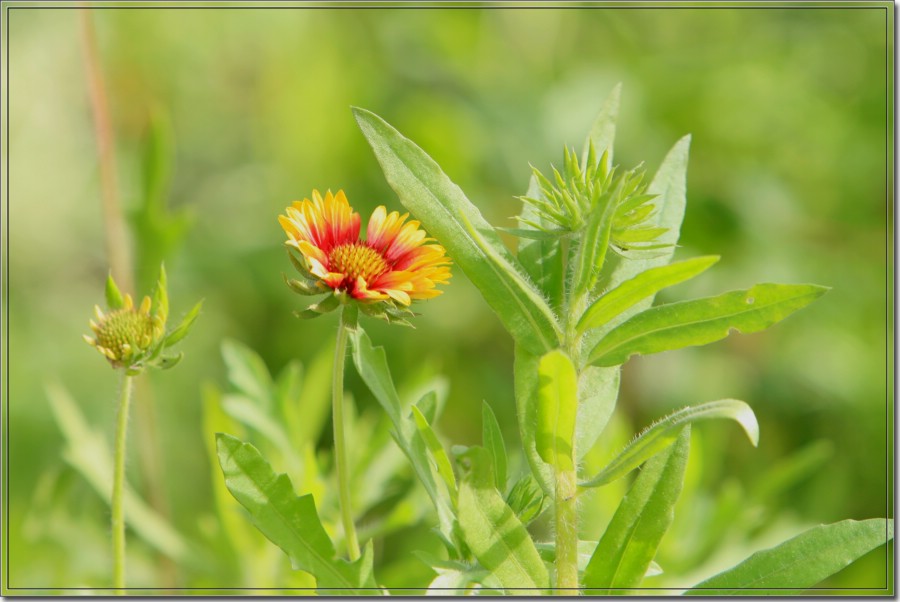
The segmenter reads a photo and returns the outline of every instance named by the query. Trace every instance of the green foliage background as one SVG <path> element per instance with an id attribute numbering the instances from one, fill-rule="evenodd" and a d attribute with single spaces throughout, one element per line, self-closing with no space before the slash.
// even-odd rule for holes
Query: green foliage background
<path id="1" fill-rule="evenodd" d="M 176 527 L 192 538 L 216 530 L 207 449 L 212 434 L 201 429 L 201 384 L 226 382 L 219 347 L 224 336 L 256 348 L 274 374 L 293 357 L 307 363 L 334 338 L 335 316 L 300 322 L 290 314 L 302 303 L 285 287 L 280 274 L 291 270 L 276 217 L 292 201 L 318 189 L 343 189 L 364 218 L 378 203 L 401 209 L 349 112 L 351 105 L 373 109 L 423 147 L 496 225 L 512 227 L 531 169 L 561 163 L 563 143 L 579 147 L 603 99 L 618 81 L 624 83 L 615 161 L 628 167 L 644 160 L 651 173 L 678 137 L 692 132 L 687 210 L 677 259 L 715 253 L 723 260 L 699 279 L 665 294 L 664 301 L 707 295 L 760 282 L 812 282 L 833 287 L 827 296 L 770 332 L 734 337 L 712 346 L 641 358 L 625 367 L 618 413 L 632 430 L 681 405 L 726 397 L 748 400 L 761 422 L 760 448 L 752 449 L 732 424 L 696 427 L 683 504 L 659 560 L 682 573 L 706 564 L 706 573 L 816 523 L 887 515 L 893 373 L 888 370 L 892 278 L 887 247 L 892 238 L 891 171 L 892 10 L 884 3 L 850 7 L 499 8 L 108 8 L 94 12 L 116 136 L 120 192 L 126 210 L 148 232 L 166 210 L 186 221 L 183 240 L 156 250 L 166 255 L 173 320 L 203 297 L 204 308 L 175 371 L 152 375 L 154 412 L 163 447 L 164 491 Z M 96 429 L 111 434 L 117 382 L 105 362 L 81 340 L 94 303 L 102 303 L 106 273 L 95 144 L 80 45 L 77 9 L 13 7 L 8 10 L 8 181 L 8 440 L 9 584 L 13 587 L 89 587 L 108 571 L 107 509 L 101 500 L 61 458 L 63 439 L 51 416 L 45 385 L 64 383 Z M 419 307 L 416 331 L 367 322 L 372 341 L 384 346 L 398 382 L 443 372 L 452 385 L 439 429 L 451 443 L 478 443 L 482 399 L 491 403 L 510 448 L 517 446 L 512 383 L 512 343 L 459 269 L 444 295 Z M 171 177 L 160 193 L 169 209 L 148 206 L 141 157 L 153 116 L 168 125 L 173 145 Z M 427 579 L 428 569 L 407 553 L 425 529 L 388 539 L 376 553 L 379 581 L 393 587 Z M 214 558 L 205 568 L 182 567 L 173 583 L 195 587 L 234 586 L 233 574 Z M 835 588 L 883 584 L 883 551 L 833 578 Z M 736 501 L 749 508 L 714 534 L 728 545 L 704 556 L 702 534 L 710 535 L 712 509 Z M 151 559 L 133 537 L 132 583 L 147 587 L 158 581 Z M 138 257 L 139 294 L 150 292 L 159 256 Z M 361 407 L 376 407 L 351 367 L 349 386 Z M 141 490 L 143 473 L 133 445 L 128 478 Z M 616 506 L 598 497 L 596 531 Z M 773 473 L 798 467 L 799 476 L 780 489 Z M 138 440 L 143 426 L 133 413 L 131 433 Z"/>

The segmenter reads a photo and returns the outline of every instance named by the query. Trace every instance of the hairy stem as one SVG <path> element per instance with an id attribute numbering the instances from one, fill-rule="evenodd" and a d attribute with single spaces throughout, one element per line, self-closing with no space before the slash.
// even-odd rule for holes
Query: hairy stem
<path id="1" fill-rule="evenodd" d="M 349 485 L 349 476 L 343 418 L 344 367 L 348 333 L 345 310 L 343 310 L 339 324 L 335 350 L 332 389 L 332 393 L 335 463 L 338 481 L 340 508 L 349 557 L 351 561 L 359 558 L 360 552 L 351 509 Z"/>
<path id="2" fill-rule="evenodd" d="M 122 383 L 118 411 L 115 437 L 113 482 L 111 496 L 111 517 L 112 539 L 113 569 L 113 587 L 120 589 L 125 588 L 125 526 L 123 501 L 128 413 L 132 389 L 133 377 L 124 372 Z"/>
<path id="3" fill-rule="evenodd" d="M 578 566 L 577 561 L 578 521 L 576 503 L 576 475 L 575 470 L 565 470 L 556 472 L 555 501 L 556 561 L 556 595 L 570 596 L 579 594 Z"/>

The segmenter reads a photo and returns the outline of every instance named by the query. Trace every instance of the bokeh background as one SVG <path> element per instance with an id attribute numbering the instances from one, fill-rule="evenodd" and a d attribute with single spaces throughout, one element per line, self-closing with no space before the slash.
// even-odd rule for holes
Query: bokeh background
<path id="1" fill-rule="evenodd" d="M 833 287 L 826 297 L 767 332 L 632 361 L 625 368 L 616 426 L 602 447 L 619 447 L 637 429 L 680 405 L 732 396 L 750 402 L 761 422 L 761 446 L 753 450 L 733 424 L 709 423 L 696 427 L 686 498 L 660 554 L 660 585 L 684 587 L 751 552 L 822 522 L 885 516 L 890 511 L 892 430 L 891 209 L 892 7 L 864 6 L 485 8 L 107 8 L 92 11 L 115 135 L 119 197 L 129 220 L 139 295 L 151 290 L 160 258 L 168 267 L 173 317 L 205 298 L 205 307 L 176 370 L 152 375 L 132 420 L 129 477 L 141 494 L 163 508 L 174 528 L 208 553 L 202 566 L 170 566 L 130 532 L 130 577 L 141 587 L 252 587 L 263 583 L 233 570 L 238 561 L 216 551 L 213 487 L 201 406 L 203 385 L 226 388 L 220 342 L 232 338 L 257 351 L 274 374 L 295 357 L 306 364 L 332 342 L 335 316 L 302 323 L 290 314 L 302 302 L 283 285 L 281 272 L 291 272 L 276 217 L 292 201 L 318 190 L 342 188 L 363 216 L 379 204 L 401 209 L 351 115 L 351 105 L 372 109 L 429 152 L 495 225 L 510 226 L 533 166 L 560 163 L 564 143 L 579 148 L 602 101 L 619 81 L 623 86 L 615 161 L 627 167 L 644 162 L 651 174 L 678 137 L 692 133 L 687 209 L 678 258 L 721 253 L 720 263 L 701 277 L 664 294 L 665 301 L 701 296 L 763 282 L 811 282 Z M 7 180 L 8 342 L 5 366 L 8 588 L 102 587 L 108 578 L 107 511 L 104 501 L 64 457 L 65 439 L 48 401 L 47 385 L 66 388 L 94 430 L 111 443 L 118 380 L 105 361 L 81 340 L 107 274 L 99 172 L 77 8 L 6 6 Z M 372 341 L 385 345 L 396 380 L 440 372 L 450 381 L 448 405 L 437 427 L 449 444 L 478 444 L 482 399 L 495 408 L 511 451 L 517 448 L 510 339 L 464 275 L 457 269 L 445 294 L 421 307 L 415 330 L 366 323 Z M 428 581 L 428 567 L 404 552 L 409 541 L 427 541 L 427 523 L 387 539 L 376 560 L 386 567 L 379 580 L 390 587 Z M 884 587 L 886 576 L 883 548 L 829 581 L 831 587 Z M 164 141 L 159 156 L 170 169 L 152 196 L 143 166 L 150 140 Z M 595 537 L 615 506 L 600 495 L 585 527 Z M 361 409 L 376 406 L 350 367 L 348 385 Z M 149 446 L 161 480 L 154 486 L 139 451 Z M 319 448 L 331 444 L 324 428 Z"/>

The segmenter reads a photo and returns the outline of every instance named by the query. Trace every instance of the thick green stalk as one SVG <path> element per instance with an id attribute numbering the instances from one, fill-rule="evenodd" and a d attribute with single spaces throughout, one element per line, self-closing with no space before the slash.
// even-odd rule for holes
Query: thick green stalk
<path id="1" fill-rule="evenodd" d="M 556 595 L 570 596 L 579 594 L 578 566 L 577 562 L 578 522 L 576 503 L 576 470 L 565 470 L 556 472 L 555 503 L 556 557 Z"/>
<path id="2" fill-rule="evenodd" d="M 360 551 L 354 524 L 350 500 L 349 477 L 343 419 L 344 366 L 348 333 L 345 310 L 341 314 L 335 350 L 332 387 L 334 441 L 335 463 L 338 481 L 340 509 L 350 561 L 358 559 L 360 555 Z"/>
<path id="3" fill-rule="evenodd" d="M 125 588 L 125 526 L 123 501 L 128 414 L 132 388 L 133 377 L 124 372 L 122 383 L 117 419 L 114 453 L 114 468 L 111 498 L 112 551 L 113 557 L 113 587 L 120 589 Z"/>

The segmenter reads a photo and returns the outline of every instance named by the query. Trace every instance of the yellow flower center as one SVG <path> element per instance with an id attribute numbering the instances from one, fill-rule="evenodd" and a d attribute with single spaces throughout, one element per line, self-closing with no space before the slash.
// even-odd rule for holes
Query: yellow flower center
<path id="1" fill-rule="evenodd" d="M 390 268 L 380 253 L 362 243 L 355 242 L 340 245 L 333 248 L 329 255 L 330 271 L 344 274 L 349 281 L 354 281 L 361 276 L 367 283 Z"/>
<path id="2" fill-rule="evenodd" d="M 100 325 L 96 335 L 96 346 L 110 350 L 117 360 L 128 360 L 134 353 L 148 349 L 156 336 L 153 319 L 150 315 L 133 309 L 120 309 L 107 315 Z"/>

